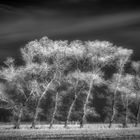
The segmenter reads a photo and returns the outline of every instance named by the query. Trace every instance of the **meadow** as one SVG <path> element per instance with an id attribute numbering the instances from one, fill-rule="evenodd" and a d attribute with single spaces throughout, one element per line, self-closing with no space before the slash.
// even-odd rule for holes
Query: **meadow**
<path id="1" fill-rule="evenodd" d="M 22 124 L 20 128 L 21 129 L 12 129 L 13 125 L 3 124 L 1 124 L 0 129 L 0 140 L 27 140 L 31 139 L 38 140 L 46 140 L 44 139 L 51 140 L 95 140 L 139 140 L 140 138 L 140 127 L 134 127 L 133 124 L 129 124 L 128 127 L 129 128 L 123 128 L 122 129 L 121 124 L 113 124 L 112 128 L 108 128 L 108 124 L 86 124 L 83 128 L 79 128 L 79 125 L 69 125 L 69 127 L 68 128 L 64 128 L 63 125 L 53 125 L 55 126 L 51 129 L 50 130 L 48 125 L 46 125 L 38 124 L 36 129 L 30 129 L 30 125 L 28 124 Z"/>

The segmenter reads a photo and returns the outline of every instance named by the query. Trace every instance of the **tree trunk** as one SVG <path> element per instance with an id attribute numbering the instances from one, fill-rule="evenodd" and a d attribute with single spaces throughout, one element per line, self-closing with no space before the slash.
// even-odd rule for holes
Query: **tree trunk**
<path id="1" fill-rule="evenodd" d="M 57 111 L 58 101 L 58 91 L 56 94 L 55 102 L 55 106 L 52 118 L 52 120 L 51 120 L 49 128 L 51 129 L 53 125 L 54 119 Z"/>
<path id="2" fill-rule="evenodd" d="M 90 95 L 90 91 L 87 96 L 86 101 L 84 104 L 83 110 L 83 114 L 82 119 L 80 124 L 80 128 L 84 127 L 83 126 L 84 121 L 85 123 L 86 115 L 86 109 L 88 101 Z"/>
<path id="3" fill-rule="evenodd" d="M 126 128 L 127 126 L 127 122 L 128 118 L 127 111 L 125 113 L 125 117 L 123 125 L 123 128 Z M 125 110 L 127 110 L 126 108 Z"/>
<path id="4" fill-rule="evenodd" d="M 46 93 L 50 84 L 51 84 L 52 80 L 51 81 L 47 86 L 45 90 L 40 97 L 37 103 L 37 104 L 34 117 L 33 120 L 31 127 L 31 128 L 35 128 L 38 116 L 39 111 L 39 107 L 42 99 Z"/>
<path id="5" fill-rule="evenodd" d="M 114 120 L 114 118 L 116 114 L 116 103 L 115 102 L 117 90 L 118 86 L 117 86 L 113 95 L 113 98 L 111 111 L 111 115 L 109 123 L 109 127 L 110 129 Z"/>
<path id="6" fill-rule="evenodd" d="M 128 115 L 128 100 L 127 98 L 125 109 L 125 118 L 123 126 L 125 129 L 127 127 Z"/>
<path id="7" fill-rule="evenodd" d="M 82 119 L 78 122 L 80 122 L 80 128 L 83 128 L 83 120 Z"/>
<path id="8" fill-rule="evenodd" d="M 84 121 L 85 123 L 86 115 L 86 110 L 89 99 L 91 93 L 93 82 L 93 80 L 90 84 L 90 87 L 87 95 L 86 100 L 83 107 L 83 114 L 82 118 L 80 122 L 80 128 L 84 127 L 83 126 Z"/>
<path id="9" fill-rule="evenodd" d="M 34 115 L 33 121 L 31 127 L 31 128 L 35 129 L 36 124 L 38 116 L 39 108 L 39 103 L 40 105 L 39 101 Z"/>
<path id="10" fill-rule="evenodd" d="M 19 129 L 20 128 L 20 124 L 23 110 L 23 106 L 22 105 L 19 109 L 18 117 L 14 127 L 14 129 Z"/>
<path id="11" fill-rule="evenodd" d="M 138 109 L 136 117 L 136 120 L 135 127 L 137 127 L 139 122 L 140 112 L 140 104 L 139 102 Z"/>
<path id="12" fill-rule="evenodd" d="M 109 128 L 111 128 L 115 115 L 116 113 L 114 100 L 113 102 L 112 111 L 111 109 L 112 112 L 109 123 Z"/>
<path id="13" fill-rule="evenodd" d="M 65 123 L 64 127 L 67 128 L 68 127 L 68 123 L 73 109 L 75 103 L 78 96 L 76 93 L 76 91 L 79 81 L 79 79 L 77 79 L 75 86 L 75 90 L 74 88 L 75 92 L 75 96 L 74 99 L 71 104 L 69 109 Z M 78 67 L 78 62 L 77 65 L 78 74 L 79 72 L 80 71 Z M 81 91 L 81 90 L 80 89 L 80 91 Z"/>
<path id="14" fill-rule="evenodd" d="M 72 111 L 73 108 L 75 103 L 78 96 L 75 94 L 74 100 L 73 100 L 68 112 L 67 118 L 65 123 L 65 127 L 64 125 L 65 129 L 68 125 L 68 124 Z"/>
<path id="15" fill-rule="evenodd" d="M 116 87 L 114 92 L 113 95 L 112 107 L 111 110 L 112 108 L 111 113 L 112 113 L 110 119 L 109 124 L 109 128 L 111 128 L 113 122 L 116 114 L 116 104 L 115 99 L 116 101 L 116 96 L 118 88 L 121 78 L 122 69 L 121 68 L 120 74 L 118 78 Z"/>

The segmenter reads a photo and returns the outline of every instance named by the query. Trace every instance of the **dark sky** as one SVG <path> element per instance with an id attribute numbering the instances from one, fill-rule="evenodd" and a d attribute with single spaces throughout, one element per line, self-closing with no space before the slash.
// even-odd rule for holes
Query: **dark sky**
<path id="1" fill-rule="evenodd" d="M 121 45 L 125 47 L 134 49 L 134 59 L 140 60 L 140 15 L 140 7 L 136 0 L 52 0 L 48 1 L 44 0 L 26 0 L 22 1 L 14 0 L 8 1 L 4 0 L 0 2 L 0 64 L 2 64 L 2 61 L 6 59 L 6 57 L 11 56 L 16 58 L 20 61 L 19 48 L 24 46 L 29 41 L 40 38 L 44 36 L 47 36 L 52 39 L 62 39 L 72 40 L 76 39 L 87 40 L 96 40 L 94 39 L 103 40 L 107 40 L 112 42 L 117 45 Z"/>

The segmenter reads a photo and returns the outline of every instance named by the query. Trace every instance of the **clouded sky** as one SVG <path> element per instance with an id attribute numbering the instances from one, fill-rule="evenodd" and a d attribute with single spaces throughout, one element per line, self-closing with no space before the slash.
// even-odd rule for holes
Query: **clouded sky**
<path id="1" fill-rule="evenodd" d="M 116 7 L 112 5 L 107 7 L 101 4 L 88 3 L 93 4 L 93 8 L 90 4 L 90 8 L 86 7 L 82 7 L 80 0 L 77 4 L 71 3 L 76 7 L 72 8 L 65 8 L 64 0 L 60 3 L 55 4 L 55 0 L 54 0 L 52 5 L 48 6 L 45 1 L 45 6 L 40 4 L 38 5 L 38 0 L 36 0 L 35 5 L 30 4 L 25 1 L 21 4 L 16 4 L 16 6 L 10 3 L 10 4 L 1 3 L 0 6 L 0 62 L 2 62 L 7 56 L 11 56 L 20 59 L 19 51 L 20 47 L 22 47 L 31 40 L 38 39 L 44 36 L 47 36 L 52 39 L 64 39 L 71 40 L 75 39 L 88 40 L 96 40 L 94 39 L 103 40 L 107 40 L 112 42 L 117 45 L 121 45 L 125 47 L 134 49 L 135 53 L 134 54 L 134 59 L 140 59 L 139 53 L 140 51 L 139 47 L 140 41 L 140 11 L 138 7 L 134 5 L 132 6 L 129 4 L 123 8 L 120 8 L 120 4 Z M 69 5 L 66 1 L 66 7 Z M 54 7 L 51 6 L 54 4 Z M 129 1 L 125 0 L 123 1 Z"/>

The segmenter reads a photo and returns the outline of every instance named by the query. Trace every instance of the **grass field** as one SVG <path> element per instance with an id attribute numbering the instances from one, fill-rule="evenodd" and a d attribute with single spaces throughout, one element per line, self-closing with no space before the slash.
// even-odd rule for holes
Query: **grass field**
<path id="1" fill-rule="evenodd" d="M 84 126 L 85 127 L 80 129 L 78 125 L 70 125 L 69 128 L 63 128 L 63 125 L 53 125 L 55 126 L 51 129 L 48 128 L 48 125 L 37 125 L 37 129 L 30 129 L 30 125 L 22 125 L 20 129 L 18 130 L 12 129 L 12 125 L 9 125 L 1 124 L 0 131 L 0 140 L 28 140 L 32 139 L 39 140 L 58 140 L 56 139 L 63 140 L 102 140 L 100 139 L 107 140 L 140 140 L 140 127 L 138 127 L 136 128 L 131 125 L 130 124 L 128 128 L 121 128 L 120 125 L 116 124 L 110 129 L 109 129 L 107 124 L 88 124 Z"/>

